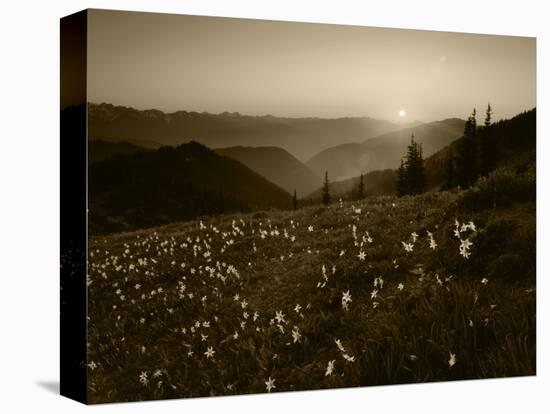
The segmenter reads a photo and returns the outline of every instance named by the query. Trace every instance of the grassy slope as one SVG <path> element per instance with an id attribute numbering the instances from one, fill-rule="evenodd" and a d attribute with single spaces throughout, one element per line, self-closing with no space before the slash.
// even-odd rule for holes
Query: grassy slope
<path id="1" fill-rule="evenodd" d="M 469 211 L 458 208 L 459 193 L 439 193 L 398 199 L 391 197 L 370 198 L 360 203 L 305 208 L 294 212 L 272 212 L 209 218 L 201 229 L 198 221 L 175 224 L 151 230 L 91 239 L 89 302 L 90 363 L 89 380 L 91 402 L 266 392 L 266 380 L 273 378 L 278 391 L 535 374 L 534 205 L 529 202 L 496 209 Z M 459 242 L 453 235 L 455 217 L 462 222 L 474 221 L 478 230 L 460 233 L 473 242 L 470 259 L 459 256 Z M 413 231 L 419 235 L 412 253 L 406 253 L 401 242 L 409 242 Z M 347 311 L 342 308 L 342 293 L 348 291 L 353 296 Z M 427 229 L 432 232 L 438 245 L 434 251 L 428 247 Z M 334 341 L 339 338 L 352 362 L 346 361 Z M 326 377 L 327 362 L 335 360 L 334 373 Z M 378 282 L 376 297 L 372 298 L 376 277 L 383 277 L 383 287 Z M 323 264 L 329 279 L 324 287 L 317 287 L 323 280 Z M 204 353 L 210 345 L 217 352 L 209 359 Z M 284 323 L 274 320 L 277 311 L 284 312 Z M 456 354 L 456 365 L 449 367 L 450 353 Z M 147 385 L 140 383 L 139 374 L 147 373 Z M 356 256 L 361 250 L 367 254 L 364 262 Z M 352 226 L 356 226 L 357 246 L 352 235 Z M 234 265 L 239 274 L 228 271 L 228 265 Z M 295 342 L 291 331 L 299 332 L 299 341 Z M 260 314 L 253 322 L 254 311 Z"/>

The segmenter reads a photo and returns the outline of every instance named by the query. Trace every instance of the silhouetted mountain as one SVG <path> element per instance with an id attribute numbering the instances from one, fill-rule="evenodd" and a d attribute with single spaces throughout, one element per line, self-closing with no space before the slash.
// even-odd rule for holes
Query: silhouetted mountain
<path id="1" fill-rule="evenodd" d="M 366 118 L 344 118 L 332 119 L 310 118 L 282 118 L 271 116 L 250 116 L 233 113 L 214 114 L 182 111 L 167 113 L 156 110 L 141 110 L 108 104 L 97 104 L 89 103 L 89 133 L 91 138 L 105 138 L 129 141 L 136 143 L 143 141 L 150 141 L 173 146 L 192 140 L 199 142 L 211 148 L 221 148 L 233 146 L 277 146 L 283 148 L 301 159 L 307 159 L 319 151 L 341 143 L 360 141 L 400 128 L 391 122 Z"/>
<path id="2" fill-rule="evenodd" d="M 521 163 L 534 161 L 536 146 L 536 108 L 521 113 L 510 119 L 502 120 L 492 125 L 493 133 L 496 140 L 496 151 L 497 167 L 515 164 L 518 160 Z M 462 139 L 460 138 L 431 156 L 425 160 L 425 167 L 428 185 L 433 188 L 441 185 L 443 179 L 446 162 L 450 152 L 457 154 L 457 149 Z M 483 128 L 479 128 L 478 139 L 481 139 Z"/>
<path id="3" fill-rule="evenodd" d="M 536 109 L 532 109 L 507 120 L 502 120 L 492 125 L 493 133 L 497 141 L 497 167 L 513 167 L 519 171 L 535 163 L 536 137 Z M 445 168 L 450 152 L 456 153 L 458 147 L 463 138 L 461 137 L 444 148 L 426 158 L 424 162 L 428 188 L 434 190 L 439 190 L 443 181 Z M 391 195 L 395 193 L 396 170 L 373 171 L 364 175 L 365 195 Z M 359 176 L 349 179 L 331 182 L 329 187 L 333 199 L 343 198 L 349 199 L 353 188 L 358 185 Z M 320 185 L 308 198 L 320 200 L 321 192 Z M 447 120 L 443 122 L 455 123 L 456 128 L 464 122 L 460 120 Z M 482 135 L 483 128 L 479 128 L 478 138 Z"/>
<path id="4" fill-rule="evenodd" d="M 154 226 L 175 221 L 192 219 L 204 215 L 272 208 L 290 209 L 292 203 L 291 196 L 283 190 L 239 162 L 220 155 L 200 144 L 193 142 L 176 147 L 163 147 L 154 151 L 143 151 L 127 155 L 116 155 L 106 160 L 92 164 L 89 169 L 90 230 L 95 233 L 118 231 Z"/>
<path id="5" fill-rule="evenodd" d="M 240 162 L 290 193 L 296 190 L 299 197 L 304 196 L 310 193 L 318 187 L 323 180 L 311 171 L 308 167 L 282 148 L 274 147 L 243 147 L 239 146 L 235 147 L 224 148 L 215 150 L 218 154 L 232 158 Z"/>
<path id="6" fill-rule="evenodd" d="M 441 121 L 416 125 L 413 127 L 405 128 L 374 137 L 360 143 L 351 143 L 339 145 L 321 152 L 306 163 L 317 175 L 328 171 L 331 178 L 336 181 L 342 180 L 372 171 L 393 168 L 397 168 L 411 138 L 411 134 L 415 133 L 415 140 L 422 144 L 424 157 L 429 156 L 459 138 L 463 134 L 464 121 L 459 119 L 449 119 Z"/>
<path id="7" fill-rule="evenodd" d="M 88 143 L 88 161 L 90 164 L 108 159 L 117 154 L 122 155 L 132 154 L 146 149 L 142 147 L 125 141 L 114 142 L 98 139 L 96 140 L 90 140 Z"/>

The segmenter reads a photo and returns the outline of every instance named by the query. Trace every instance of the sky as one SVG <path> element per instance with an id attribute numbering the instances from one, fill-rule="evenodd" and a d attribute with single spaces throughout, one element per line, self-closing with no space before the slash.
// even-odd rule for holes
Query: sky
<path id="1" fill-rule="evenodd" d="M 251 115 L 332 118 L 362 116 L 398 122 L 422 121 L 427 122 L 453 117 L 466 118 L 475 106 L 480 114 L 490 101 L 496 119 L 507 118 L 536 106 L 536 38 L 364 27 L 164 14 L 91 10 L 88 22 L 88 101 L 98 103 L 104 102 L 144 109 L 157 109 L 167 112 L 181 110 L 217 113 L 228 111 Z"/>

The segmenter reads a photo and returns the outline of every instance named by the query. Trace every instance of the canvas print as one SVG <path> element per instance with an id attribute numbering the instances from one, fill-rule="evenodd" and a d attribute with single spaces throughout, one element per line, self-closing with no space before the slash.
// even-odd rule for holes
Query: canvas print
<path id="1" fill-rule="evenodd" d="M 62 328 L 68 345 L 62 345 L 62 389 L 88 403 L 102 403 L 493 378 L 536 375 L 536 38 L 103 10 L 88 10 L 62 20 L 62 273 Z"/>

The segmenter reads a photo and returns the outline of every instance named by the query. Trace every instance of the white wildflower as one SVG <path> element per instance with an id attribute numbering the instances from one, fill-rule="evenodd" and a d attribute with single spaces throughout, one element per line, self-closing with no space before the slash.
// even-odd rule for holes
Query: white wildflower
<path id="1" fill-rule="evenodd" d="M 448 361 L 449 367 L 453 367 L 456 363 L 456 354 L 454 354 L 450 352 L 449 354 L 450 356 Z"/>
<path id="2" fill-rule="evenodd" d="M 330 360 L 332 361 L 328 361 L 327 367 L 326 369 L 325 376 L 331 376 L 334 370 L 335 360 Z"/>
<path id="3" fill-rule="evenodd" d="M 208 347 L 204 354 L 207 358 L 213 358 L 215 352 L 212 346 Z"/>
<path id="4" fill-rule="evenodd" d="M 147 372 L 143 371 L 142 371 L 139 376 L 139 380 L 142 385 L 145 386 L 148 384 L 149 380 L 148 381 L 148 376 Z"/>
<path id="5" fill-rule="evenodd" d="M 270 376 L 269 379 L 266 381 L 265 381 L 267 392 L 271 392 L 272 390 L 276 388 L 275 384 L 275 379 L 272 379 Z"/>

